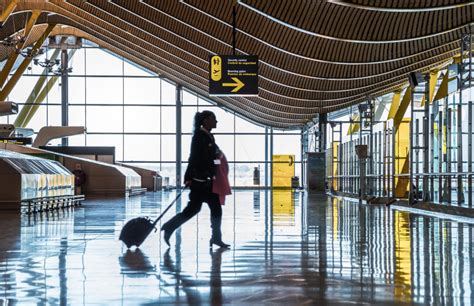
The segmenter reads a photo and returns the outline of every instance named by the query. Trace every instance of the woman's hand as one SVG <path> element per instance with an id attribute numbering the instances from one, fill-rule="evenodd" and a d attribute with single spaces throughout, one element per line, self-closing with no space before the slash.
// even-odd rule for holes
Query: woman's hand
<path id="1" fill-rule="evenodd" d="M 189 181 L 185 181 L 184 185 L 185 183 L 185 187 L 190 187 L 192 183 L 192 180 L 187 180 Z"/>

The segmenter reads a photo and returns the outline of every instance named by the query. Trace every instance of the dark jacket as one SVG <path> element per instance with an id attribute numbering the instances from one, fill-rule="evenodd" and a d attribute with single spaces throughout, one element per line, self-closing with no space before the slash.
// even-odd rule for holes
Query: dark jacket
<path id="1" fill-rule="evenodd" d="M 206 180 L 212 178 L 215 174 L 215 168 L 214 161 L 217 157 L 219 150 L 218 146 L 215 143 L 213 136 L 200 129 L 195 131 L 192 138 L 190 154 L 188 161 L 189 163 L 184 178 L 185 181 L 189 181 L 194 178 L 202 180 Z"/>

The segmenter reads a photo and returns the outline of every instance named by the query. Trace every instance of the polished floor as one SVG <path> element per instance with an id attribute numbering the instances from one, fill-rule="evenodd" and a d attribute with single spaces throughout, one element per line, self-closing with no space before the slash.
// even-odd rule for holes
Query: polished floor
<path id="1" fill-rule="evenodd" d="M 220 305 L 224 304 L 245 305 L 414 305 L 474 305 L 474 266 L 473 225 L 397 211 L 383 206 L 369 206 L 334 198 L 308 196 L 305 192 L 240 190 L 229 197 L 224 208 L 223 230 L 225 242 L 232 244 L 232 250 L 209 249 L 209 210 L 205 205 L 199 215 L 184 225 L 171 239 L 172 246 L 168 249 L 158 233 L 153 233 L 138 250 L 127 250 L 117 238 L 126 220 L 139 216 L 157 216 L 176 195 L 176 191 L 151 193 L 126 199 L 88 199 L 82 207 L 32 216 L 19 216 L 14 213 L 0 212 L 0 305 L 179 305 Z M 187 191 L 184 196 L 165 216 L 164 222 L 186 204 Z"/>

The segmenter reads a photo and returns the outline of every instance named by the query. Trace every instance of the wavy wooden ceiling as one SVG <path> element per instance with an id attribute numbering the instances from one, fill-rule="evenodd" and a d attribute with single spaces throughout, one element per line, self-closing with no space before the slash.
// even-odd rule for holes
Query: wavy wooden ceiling
<path id="1" fill-rule="evenodd" d="M 474 6 L 471 1 L 447 0 L 374 1 L 362 0 L 293 1 L 289 0 L 238 0 L 236 48 L 238 54 L 252 54 L 260 56 L 259 97 L 211 98 L 218 103 L 264 125 L 282 128 L 294 128 L 302 126 L 320 113 L 329 112 L 362 102 L 369 96 L 378 96 L 404 86 L 409 72 L 426 71 L 447 64 L 459 51 L 461 35 L 469 31 L 469 25 L 473 20 Z M 40 9 L 44 12 L 36 24 L 55 23 L 75 28 L 58 27 L 55 32 L 74 33 L 97 43 L 203 95 L 208 95 L 208 54 L 232 54 L 232 6 L 235 0 L 136 0 L 52 0 L 46 1 L 18 0 L 15 11 L 0 30 L 0 38 L 5 38 L 20 30 L 31 10 Z M 0 60 L 12 53 L 12 48 L 0 47 Z M 9 1 L 0 1 L 2 11 Z M 40 35 L 41 31 L 37 30 L 31 35 Z"/>

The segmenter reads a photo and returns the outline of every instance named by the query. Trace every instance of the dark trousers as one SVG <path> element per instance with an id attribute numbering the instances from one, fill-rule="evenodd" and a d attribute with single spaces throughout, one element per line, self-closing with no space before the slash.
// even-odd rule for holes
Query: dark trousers
<path id="1" fill-rule="evenodd" d="M 222 238 L 221 231 L 222 209 L 217 193 L 212 193 L 210 186 L 203 183 L 193 182 L 190 188 L 191 190 L 189 197 L 189 201 L 185 209 L 163 225 L 161 229 L 173 232 L 179 227 L 198 213 L 201 209 L 203 201 L 207 203 L 210 209 L 211 215 L 212 239 L 220 242 Z"/>

